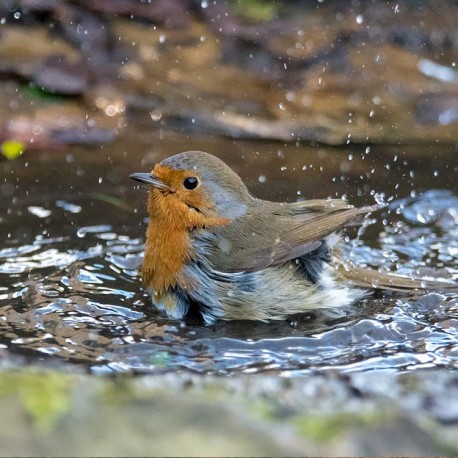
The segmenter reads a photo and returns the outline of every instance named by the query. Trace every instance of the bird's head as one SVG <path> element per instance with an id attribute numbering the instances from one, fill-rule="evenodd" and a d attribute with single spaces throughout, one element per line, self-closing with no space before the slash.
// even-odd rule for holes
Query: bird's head
<path id="1" fill-rule="evenodd" d="M 151 185 L 150 191 L 153 198 L 153 205 L 167 206 L 197 212 L 203 216 L 234 219 L 246 213 L 248 207 L 253 199 L 240 177 L 218 158 L 207 153 L 196 151 L 189 151 L 172 156 L 155 165 L 151 173 L 135 173 L 129 176 L 133 179 Z"/>

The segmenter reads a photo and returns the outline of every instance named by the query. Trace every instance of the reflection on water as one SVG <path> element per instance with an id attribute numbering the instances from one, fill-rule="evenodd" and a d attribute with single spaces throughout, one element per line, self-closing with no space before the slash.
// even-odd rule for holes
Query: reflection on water
<path id="1" fill-rule="evenodd" d="M 222 373 L 273 371 L 293 376 L 319 370 L 354 371 L 384 369 L 400 371 L 442 366 L 453 368 L 458 367 L 458 296 L 452 293 L 405 297 L 379 294 L 360 303 L 346 317 L 325 321 L 317 316 L 302 315 L 281 323 L 232 322 L 206 326 L 196 319 L 180 322 L 169 320 L 149 308 L 138 273 L 143 248 L 144 216 L 144 192 L 131 190 L 137 202 L 131 207 L 132 198 L 116 201 L 110 188 L 88 199 L 89 191 L 63 196 L 62 183 L 53 195 L 51 183 L 47 183 L 48 195 L 25 193 L 3 213 L 1 224 L 7 236 L 0 247 L 0 341 L 14 354 L 21 354 L 33 359 L 42 358 L 83 364 L 95 372 L 127 371 L 150 372 L 185 369 L 198 372 Z M 386 213 L 377 215 L 379 223 L 366 229 L 358 241 L 350 244 L 347 255 L 367 265 L 406 272 L 419 271 L 429 275 L 432 268 L 448 276 L 458 276 L 458 198 L 448 191 L 430 191 L 401 200 L 393 199 Z M 289 196 L 296 194 L 296 184 L 292 167 Z M 122 173 L 114 167 L 109 173 L 113 175 L 132 172 L 124 168 Z M 106 186 L 126 180 L 125 189 L 131 184 L 122 176 Z M 262 192 L 263 180 L 251 180 Z M 345 191 L 357 197 L 359 191 L 355 187 Z M 97 179 L 87 170 L 86 182 Z"/>

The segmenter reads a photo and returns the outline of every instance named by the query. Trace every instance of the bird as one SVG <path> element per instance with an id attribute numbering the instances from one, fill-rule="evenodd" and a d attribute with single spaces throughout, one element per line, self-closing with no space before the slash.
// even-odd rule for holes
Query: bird
<path id="1" fill-rule="evenodd" d="M 208 325 L 220 320 L 252 320 L 259 321 L 284 320 L 293 315 L 319 311 L 332 316 L 341 313 L 376 289 L 389 289 L 397 291 L 424 289 L 434 283 L 356 266 L 344 261 L 341 254 L 343 241 L 339 233 L 345 225 L 363 219 L 384 206 L 376 204 L 358 208 L 341 199 L 318 199 L 289 203 L 267 201 L 252 196 L 240 177 L 225 163 L 214 155 L 200 151 L 188 151 L 173 155 L 156 164 L 150 173 L 134 173 L 129 176 L 134 180 L 149 185 L 147 208 L 149 220 L 146 232 L 145 251 L 141 270 L 144 286 L 154 307 L 174 319 L 183 319 L 191 312 L 198 312 Z"/>

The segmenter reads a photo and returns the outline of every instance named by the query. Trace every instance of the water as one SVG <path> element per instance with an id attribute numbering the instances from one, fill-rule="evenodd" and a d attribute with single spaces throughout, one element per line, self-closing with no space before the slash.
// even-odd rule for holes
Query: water
<path id="1" fill-rule="evenodd" d="M 130 172 L 147 170 L 160 157 L 182 150 L 203 147 L 200 139 L 174 135 L 161 140 L 153 137 L 140 138 L 134 134 L 112 145 L 109 150 L 72 148 L 72 162 L 65 154 L 53 153 L 1 163 L 2 182 L 0 261 L 0 347 L 6 351 L 5 365 L 42 361 L 59 365 L 78 364 L 95 373 L 126 372 L 153 373 L 182 370 L 230 375 L 237 373 L 277 373 L 291 377 L 322 371 L 345 372 L 387 370 L 394 372 L 410 371 L 420 368 L 456 368 L 458 364 L 458 295 L 453 293 L 402 296 L 378 293 L 356 305 L 345 317 L 330 320 L 306 314 L 278 323 L 230 322 L 207 326 L 195 318 L 185 321 L 170 320 L 152 310 L 142 289 L 138 269 L 141 262 L 145 226 L 145 190 L 127 179 Z M 345 193 L 357 204 L 372 203 L 371 191 L 382 192 L 391 203 L 386 212 L 375 214 L 375 223 L 359 231 L 358 239 L 348 244 L 347 255 L 359 263 L 409 273 L 417 271 L 430 275 L 458 276 L 458 197 L 451 190 L 433 189 L 439 183 L 430 168 L 439 169 L 444 188 L 449 187 L 445 175 L 456 153 L 453 148 L 424 156 L 423 163 L 413 161 L 408 151 L 371 148 L 371 163 L 357 147 L 350 168 L 340 171 L 348 158 L 349 150 L 288 146 L 263 143 L 208 139 L 207 150 L 217 152 L 239 172 L 256 195 L 277 200 L 295 200 L 299 195 L 312 198 Z M 377 174 L 361 175 L 364 169 L 381 168 L 388 160 L 401 166 L 392 168 L 389 175 Z M 406 179 L 405 160 L 414 172 L 415 179 Z M 145 156 L 150 140 L 158 141 L 155 151 Z M 392 161 L 399 154 L 405 161 Z M 260 172 L 267 179 L 259 181 Z"/>

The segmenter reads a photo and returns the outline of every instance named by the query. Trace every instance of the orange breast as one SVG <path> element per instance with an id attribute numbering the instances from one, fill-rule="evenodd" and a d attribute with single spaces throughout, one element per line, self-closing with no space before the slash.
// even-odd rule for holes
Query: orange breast
<path id="1" fill-rule="evenodd" d="M 177 285 L 185 289 L 192 287 L 189 280 L 181 273 L 185 263 L 195 257 L 195 253 L 191 245 L 189 231 L 198 228 L 202 229 L 213 226 L 226 224 L 230 221 L 224 218 L 206 217 L 202 214 L 191 209 L 173 194 L 164 194 L 156 188 L 151 188 L 149 193 L 148 210 L 150 221 L 146 232 L 145 255 L 142 270 L 143 280 L 146 286 L 152 288 L 157 294 Z"/>

